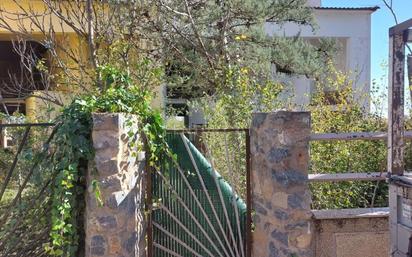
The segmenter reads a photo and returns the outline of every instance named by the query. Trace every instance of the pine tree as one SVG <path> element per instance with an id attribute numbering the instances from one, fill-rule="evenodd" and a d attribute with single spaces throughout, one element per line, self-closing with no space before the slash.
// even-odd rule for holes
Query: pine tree
<path id="1" fill-rule="evenodd" d="M 224 86 L 227 75 L 227 70 L 233 67 L 247 67 L 250 75 L 261 80 L 269 79 L 274 66 L 276 70 L 285 73 L 301 74 L 316 77 L 322 69 L 331 47 L 331 44 L 323 44 L 319 47 L 313 46 L 296 36 L 292 38 L 278 37 L 270 37 L 264 31 L 266 22 L 273 22 L 280 26 L 290 22 L 302 25 L 314 26 L 314 22 L 311 8 L 306 5 L 306 0 L 157 0 L 157 10 L 158 20 L 155 26 L 163 42 L 164 59 L 168 66 L 169 83 L 174 82 L 180 94 L 184 91 L 184 95 L 199 96 L 206 94 L 213 94 L 217 87 Z"/>

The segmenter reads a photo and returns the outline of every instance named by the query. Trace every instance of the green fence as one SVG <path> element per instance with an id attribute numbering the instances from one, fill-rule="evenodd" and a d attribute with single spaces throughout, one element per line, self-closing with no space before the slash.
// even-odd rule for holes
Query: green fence
<path id="1" fill-rule="evenodd" d="M 244 201 L 238 197 L 230 185 L 225 181 L 204 156 L 183 133 L 168 133 L 167 140 L 173 156 L 163 156 L 161 164 L 161 170 L 154 173 L 152 179 L 152 199 L 154 207 L 152 214 L 153 236 L 153 257 L 184 256 L 189 256 L 232 257 L 237 256 L 242 257 L 247 256 L 246 249 L 248 233 L 247 218 L 248 210 Z"/>

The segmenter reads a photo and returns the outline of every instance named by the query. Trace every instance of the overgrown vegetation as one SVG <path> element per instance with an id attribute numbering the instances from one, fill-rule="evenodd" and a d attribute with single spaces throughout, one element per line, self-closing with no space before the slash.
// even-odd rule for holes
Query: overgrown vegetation
<path id="1" fill-rule="evenodd" d="M 19 238 L 26 230 L 34 231 L 43 227 L 35 241 L 25 237 L 23 244 L 28 245 L 41 242 L 42 256 L 49 255 L 70 257 L 78 254 L 81 226 L 78 221 L 83 209 L 84 178 L 88 161 L 93 158 L 91 140 L 92 112 L 122 112 L 136 115 L 140 118 L 139 129 L 146 137 L 151 158 L 149 164 L 154 165 L 165 149 L 163 138 L 165 131 L 160 113 L 150 107 L 155 89 L 165 81 L 170 83 L 169 92 L 176 93 L 175 97 L 201 97 L 191 102 L 192 107 L 204 112 L 208 128 L 247 128 L 253 112 L 268 112 L 283 108 L 308 108 L 312 110 L 313 132 L 383 131 L 386 125 L 382 117 L 366 112 L 354 97 L 353 84 L 346 75 L 335 71 L 325 63 L 335 46 L 330 40 L 324 40 L 316 47 L 296 37 L 287 38 L 271 37 L 264 33 L 263 26 L 267 21 L 281 25 L 288 22 L 314 26 L 311 11 L 304 0 L 258 1 L 218 1 L 202 0 L 162 1 L 102 1 L 61 1 L 45 0 L 45 17 L 58 16 L 57 23 L 51 24 L 39 22 L 38 10 L 19 4 L 19 0 L 10 0 L 18 6 L 18 13 L 0 9 L 0 27 L 24 38 L 36 40 L 26 25 L 28 21 L 36 26 L 42 36 L 40 43 L 49 50 L 49 61 L 56 66 L 47 67 L 45 60 L 29 60 L 31 72 L 42 71 L 45 91 L 70 87 L 77 98 L 59 115 L 53 140 L 40 155 L 33 155 L 31 147 L 22 153 L 27 162 L 19 164 L 18 170 L 22 175 L 38 159 L 48 160 L 40 163 L 34 175 L 39 183 L 33 180 L 9 218 L 0 217 L 7 224 L 0 229 L 0 238 L 13 237 L 11 241 L 1 240 L 0 251 L 15 253 Z M 351 142 L 311 143 L 311 173 L 364 172 L 384 171 L 386 166 L 385 147 L 383 142 Z M 387 189 L 383 183 L 349 183 L 312 184 L 313 208 L 340 208 L 381 206 L 386 205 Z M 203 137 L 214 159 L 214 166 L 241 194 L 245 196 L 245 152 L 240 149 L 246 146 L 242 133 L 214 135 Z M 314 95 L 310 106 L 295 106 L 286 92 L 292 86 L 282 82 L 284 74 L 309 75 L 317 79 L 318 94 Z M 46 196 L 34 199 L 35 205 L 25 205 L 24 196 L 33 192 L 42 196 L 42 185 L 50 181 Z M 3 152 L 0 166 L 9 166 L 14 153 Z M 5 194 L 9 200 L 2 202 L 5 206 L 15 198 L 16 192 L 8 190 Z M 72 49 L 63 47 L 73 33 L 76 41 Z M 17 216 L 26 211 L 24 221 L 18 220 Z M 9 17 L 19 26 L 12 29 Z M 45 97 L 50 101 L 57 101 L 52 94 Z M 58 29 L 70 28 L 70 33 Z M 162 76 L 165 70 L 167 77 Z"/>
<path id="2" fill-rule="evenodd" d="M 323 85 L 331 91 L 325 91 L 318 87 L 318 92 L 312 99 L 311 113 L 312 117 L 312 132 L 317 133 L 369 132 L 375 132 L 386 131 L 386 123 L 384 118 L 374 113 L 369 113 L 360 103 L 372 101 L 367 96 L 359 95 L 353 88 L 353 83 L 348 76 L 341 72 L 335 71 L 323 82 Z M 380 140 L 368 141 L 362 141 L 341 141 L 311 142 L 310 158 L 310 173 L 318 173 L 375 172 L 386 172 L 386 147 L 385 142 Z M 338 182 L 334 183 L 311 183 L 312 197 L 312 208 L 319 209 L 354 208 L 383 207 L 388 205 L 387 199 L 388 193 L 386 183 L 378 182 Z M 357 100 L 356 95 L 362 98 Z M 330 106 L 330 102 L 336 103 Z"/>
<path id="3" fill-rule="evenodd" d="M 54 190 L 52 208 L 51 244 L 48 246 L 51 254 L 58 256 L 72 256 L 76 253 L 79 239 L 77 225 L 77 220 L 82 210 L 78 198 L 83 195 L 83 191 L 81 182 L 84 181 L 85 171 L 84 164 L 93 157 L 93 150 L 91 139 L 92 120 L 91 115 L 95 112 L 123 113 L 134 114 L 139 118 L 141 125 L 139 127 L 146 139 L 151 158 L 149 164 L 154 165 L 164 148 L 163 138 L 165 133 L 160 113 L 150 108 L 151 93 L 140 85 L 134 84 L 128 75 L 112 67 L 105 67 L 101 69 L 101 74 L 104 90 L 102 94 L 81 97 L 64 109 L 62 114 L 57 121 L 59 125 L 55 138 L 55 142 L 57 146 L 53 159 L 53 166 L 58 174 L 54 183 Z M 153 81 L 160 74 L 155 70 L 150 70 L 147 79 Z"/>
<path id="4" fill-rule="evenodd" d="M 386 131 L 386 120 L 377 113 L 369 113 L 362 104 L 376 101 L 354 90 L 349 74 L 337 71 L 330 62 L 327 75 L 325 74 L 322 79 L 316 82 L 316 89 L 311 97 L 311 102 L 309 106 L 297 106 L 282 94 L 288 84 L 273 82 L 269 84 L 262 85 L 248 77 L 247 68 L 242 68 L 229 73 L 227 77 L 229 81 L 227 91 L 224 87 L 212 98 L 206 98 L 192 103 L 194 108 L 204 111 L 208 128 L 245 128 L 249 126 L 253 112 L 257 111 L 270 112 L 281 108 L 310 109 L 312 117 L 312 131 L 319 133 L 362 132 Z M 385 141 L 334 141 L 332 142 L 312 142 L 310 153 L 311 158 L 310 173 L 378 172 L 384 172 L 386 168 L 386 152 Z M 317 209 L 370 207 L 387 206 L 387 188 L 385 183 L 369 182 L 340 182 L 338 183 L 321 183 L 311 184 L 313 196 L 313 208 Z M 236 186 L 237 192 L 244 193 L 245 184 L 244 153 L 241 149 L 244 144 L 244 139 L 239 135 L 232 135 L 226 136 L 215 134 L 209 137 L 204 136 L 207 146 L 214 151 L 215 165 L 225 178 Z M 381 103 L 373 102 L 377 106 L 382 106 Z M 229 155 L 225 154 L 228 149 Z"/>
<path id="5" fill-rule="evenodd" d="M 44 204 L 50 206 L 51 210 L 47 218 L 50 222 L 50 239 L 44 246 L 47 253 L 53 256 L 77 256 L 79 250 L 80 230 L 82 225 L 79 221 L 84 209 L 83 202 L 84 184 L 88 161 L 93 159 L 93 149 L 91 140 L 92 118 L 92 112 L 128 113 L 136 115 L 139 119 L 139 129 L 145 137 L 151 158 L 148 164 L 153 165 L 165 149 L 163 138 L 165 133 L 161 116 L 159 112 L 152 109 L 150 103 L 152 96 L 151 92 L 144 87 L 145 83 L 135 84 L 127 74 L 112 67 L 102 67 L 100 75 L 102 79 L 104 90 L 102 94 L 88 95 L 77 98 L 71 104 L 64 108 L 62 113 L 56 121 L 55 134 L 51 143 L 52 154 L 38 156 L 34 158 L 43 158 L 49 165 L 38 168 L 46 173 L 44 177 L 48 177 L 52 182 L 50 195 L 44 195 L 43 204 L 26 211 L 33 211 L 39 208 L 45 208 Z M 161 74 L 159 69 L 149 68 L 150 62 L 144 61 L 140 67 L 141 71 L 145 70 L 145 77 L 147 81 L 155 82 Z M 11 232 L 5 230 L 3 236 Z M 14 223 L 11 218 L 8 223 Z M 49 224 L 46 220 L 44 225 Z"/>

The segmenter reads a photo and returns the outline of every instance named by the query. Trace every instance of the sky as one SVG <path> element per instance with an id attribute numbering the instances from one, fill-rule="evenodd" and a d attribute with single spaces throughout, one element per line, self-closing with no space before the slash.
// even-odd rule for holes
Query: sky
<path id="1" fill-rule="evenodd" d="M 389 54 L 388 43 L 388 29 L 396 24 L 393 17 L 388 9 L 387 9 L 382 0 L 322 0 L 322 6 L 329 7 L 361 7 L 380 6 L 379 10 L 372 14 L 372 29 L 371 42 L 372 46 L 371 53 L 371 79 L 379 81 L 387 74 L 387 67 L 382 67 L 382 63 L 387 63 Z M 393 7 L 396 13 L 399 22 L 412 18 L 412 0 L 392 0 Z M 380 90 L 385 90 L 387 89 L 380 88 Z M 408 103 L 411 100 L 407 99 Z M 408 97 L 408 94 L 404 95 Z"/>

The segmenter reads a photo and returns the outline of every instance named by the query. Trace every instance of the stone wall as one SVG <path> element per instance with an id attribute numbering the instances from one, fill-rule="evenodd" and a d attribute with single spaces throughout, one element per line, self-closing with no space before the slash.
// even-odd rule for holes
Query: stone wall
<path id="1" fill-rule="evenodd" d="M 98 256 L 109 257 L 132 257 L 145 255 L 145 244 L 144 231 L 145 233 L 143 204 L 145 194 L 144 181 L 144 163 L 142 152 L 136 155 L 139 138 L 135 136 L 137 129 L 137 121 L 135 117 L 122 114 L 97 114 L 93 115 L 93 129 L 92 133 L 95 152 L 94 162 L 90 164 L 87 179 L 88 189 L 86 195 L 85 238 L 86 257 Z M 102 206 L 96 198 L 96 184 L 101 192 Z M 129 134 L 134 136 L 130 139 Z"/>
<path id="2" fill-rule="evenodd" d="M 313 256 L 313 226 L 311 221 L 312 214 L 310 210 L 311 196 L 309 189 L 307 176 L 309 159 L 310 114 L 306 112 L 292 112 L 281 111 L 274 113 L 260 113 L 254 114 L 251 129 L 251 165 L 252 199 L 253 207 L 255 211 L 254 220 L 255 229 L 252 235 L 252 256 L 257 257 L 298 257 Z"/>

